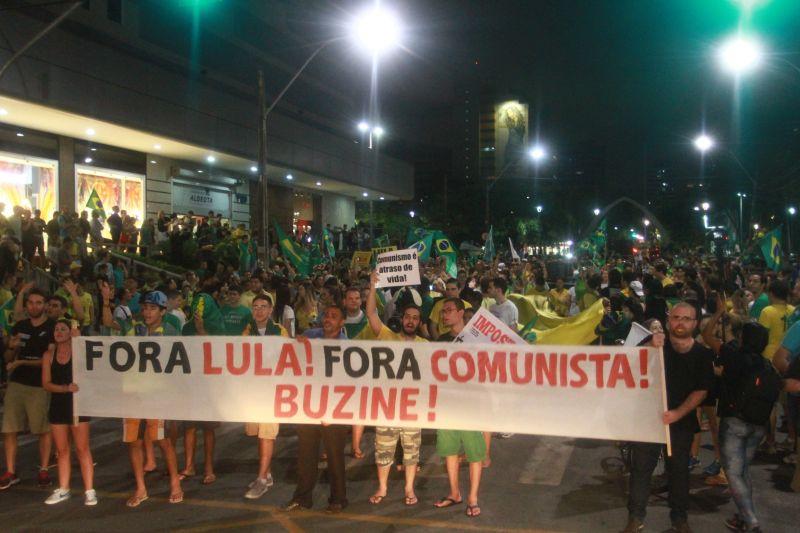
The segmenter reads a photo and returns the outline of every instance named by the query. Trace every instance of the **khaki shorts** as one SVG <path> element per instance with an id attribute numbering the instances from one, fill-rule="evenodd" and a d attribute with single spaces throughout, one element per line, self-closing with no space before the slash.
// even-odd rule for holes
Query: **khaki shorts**
<path id="1" fill-rule="evenodd" d="M 153 442 L 165 439 L 165 421 L 153 419 L 133 419 L 125 418 L 123 421 L 123 442 L 130 443 L 144 439 L 145 433 Z"/>
<path id="2" fill-rule="evenodd" d="M 261 439 L 275 440 L 279 432 L 279 424 L 275 423 L 245 423 L 245 432 L 247 436 L 256 436 Z"/>
<path id="3" fill-rule="evenodd" d="M 31 386 L 13 382 L 9 382 L 4 402 L 4 411 L 2 423 L 2 433 L 16 433 L 29 429 L 34 434 L 43 434 L 50 431 L 48 416 L 50 397 L 50 393 L 39 387 Z"/>

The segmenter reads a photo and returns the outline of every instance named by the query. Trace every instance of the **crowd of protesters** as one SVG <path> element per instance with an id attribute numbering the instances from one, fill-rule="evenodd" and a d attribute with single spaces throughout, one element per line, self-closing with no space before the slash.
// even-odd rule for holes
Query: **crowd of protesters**
<path id="1" fill-rule="evenodd" d="M 800 346 L 800 285 L 795 264 L 773 273 L 762 265 L 686 252 L 652 259 L 617 258 L 580 268 L 572 275 L 555 275 L 539 257 L 503 261 L 459 260 L 457 277 L 448 276 L 445 263 L 433 259 L 422 266 L 423 280 L 420 286 L 378 291 L 369 268 L 352 267 L 348 257 L 332 257 L 304 277 L 273 248 L 268 268 L 258 264 L 252 237 L 242 227 L 232 230 L 217 217 L 158 217 L 132 232 L 124 213 L 115 208 L 107 220 L 112 239 L 101 239 L 103 227 L 96 215 L 59 213 L 49 223 L 16 207 L 14 216 L 0 221 L 4 234 L 0 249 L 0 317 L 3 329 L 5 400 L 2 426 L 6 472 L 0 479 L 2 491 L 16 484 L 17 433 L 28 430 L 39 436 L 40 486 L 48 486 L 53 442 L 57 450 L 58 486 L 45 503 L 56 504 L 70 497 L 70 434 L 74 442 L 84 484 L 86 505 L 96 505 L 89 419 L 73 419 L 71 394 L 80 394 L 80 384 L 72 382 L 70 338 L 79 335 L 241 335 L 451 342 L 482 306 L 533 343 L 530 324 L 522 324 L 510 293 L 532 296 L 541 307 L 563 317 L 576 315 L 601 300 L 605 313 L 596 330 L 599 344 L 623 344 L 635 322 L 651 331 L 650 343 L 663 346 L 669 409 L 663 416 L 671 431 L 672 455 L 664 458 L 669 487 L 673 530 L 688 531 L 689 472 L 697 467 L 700 428 L 711 431 L 716 459 L 703 469 L 706 484 L 728 486 L 737 511 L 725 524 L 734 531 L 760 531 L 747 467 L 759 447 L 767 456 L 796 464 Z M 147 500 L 146 474 L 157 469 L 154 445 L 161 449 L 169 478 L 171 504 L 183 501 L 183 481 L 196 475 L 195 451 L 199 430 L 203 433 L 202 485 L 215 483 L 214 451 L 216 423 L 125 419 L 124 432 L 136 486 L 126 505 L 134 508 Z M 348 438 L 351 454 L 360 459 L 363 426 L 296 426 L 298 477 L 295 493 L 284 509 L 311 508 L 322 444 L 330 482 L 329 512 L 339 512 L 348 505 L 344 456 Z M 474 518 L 481 514 L 478 498 L 482 470 L 491 466 L 491 440 L 514 435 L 437 429 L 437 453 L 445 458 L 449 483 L 446 494 L 433 504 L 440 509 L 466 503 L 466 515 Z M 178 277 L 165 272 L 141 278 L 128 272 L 125 259 L 111 253 L 122 248 L 138 249 L 145 256 L 164 242 L 179 250 L 185 240 L 197 241 L 199 251 L 228 238 L 244 245 L 238 257 L 227 263 L 216 254 L 200 254 L 200 268 Z M 368 501 L 378 506 L 387 495 L 391 463 L 404 472 L 405 505 L 416 505 L 415 476 L 420 459 L 421 430 L 376 427 L 376 491 Z M 652 474 L 663 452 L 659 444 L 631 443 L 628 533 L 643 529 Z M 275 484 L 270 465 L 280 425 L 253 421 L 242 430 L 257 440 L 258 469 L 243 497 L 259 499 Z M 743 403 L 742 393 L 753 375 L 767 379 L 771 370 L 784 393 L 765 408 Z M 58 288 L 48 294 L 24 277 L 18 267 L 20 255 L 43 266 L 49 261 L 58 276 Z M 362 246 L 360 232 L 344 228 L 335 235 L 337 250 Z M 469 463 L 469 492 L 462 494 L 457 473 L 461 462 Z M 777 442 L 781 419 L 789 437 Z M 48 254 L 42 254 L 42 233 L 48 234 Z M 791 489 L 800 492 L 800 474 L 795 473 Z"/>

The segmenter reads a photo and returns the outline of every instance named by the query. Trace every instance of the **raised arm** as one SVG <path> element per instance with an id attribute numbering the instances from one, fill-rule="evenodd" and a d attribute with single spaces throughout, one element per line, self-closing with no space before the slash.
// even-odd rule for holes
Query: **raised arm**
<path id="1" fill-rule="evenodd" d="M 370 276 L 370 289 L 367 297 L 366 308 L 366 314 L 370 327 L 375 335 L 378 335 L 382 329 L 384 325 L 379 316 L 377 310 L 377 303 L 376 284 L 378 280 L 378 275 L 374 270 Z"/>

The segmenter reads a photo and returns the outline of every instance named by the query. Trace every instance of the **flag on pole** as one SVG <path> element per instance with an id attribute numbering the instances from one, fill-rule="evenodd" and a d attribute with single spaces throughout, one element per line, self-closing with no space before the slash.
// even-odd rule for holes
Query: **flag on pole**
<path id="1" fill-rule="evenodd" d="M 509 244 L 511 255 L 513 260 L 515 260 L 519 261 L 520 257 L 514 247 L 510 236 L 508 239 L 509 240 Z"/>
<path id="2" fill-rule="evenodd" d="M 335 248 L 332 241 L 332 236 L 330 232 L 327 228 L 323 228 L 323 242 L 328 255 L 331 259 L 335 257 Z"/>
<path id="3" fill-rule="evenodd" d="M 413 228 L 413 227 L 408 230 L 406 241 L 406 247 L 412 247 L 421 240 L 422 240 L 428 235 L 433 234 L 430 230 L 423 228 Z"/>
<path id="4" fill-rule="evenodd" d="M 438 255 L 444 257 L 446 261 L 446 270 L 448 275 L 453 278 L 457 277 L 458 272 L 457 261 L 457 253 L 449 239 L 440 231 L 434 232 L 435 248 Z"/>
<path id="5" fill-rule="evenodd" d="M 775 271 L 780 270 L 782 263 L 782 255 L 781 240 L 782 236 L 780 228 L 776 228 L 765 235 L 759 242 L 759 246 L 765 258 L 767 265 L 767 267 Z"/>
<path id="6" fill-rule="evenodd" d="M 86 207 L 92 211 L 99 211 L 101 218 L 106 218 L 106 216 L 102 202 L 95 188 L 92 188 L 90 195 L 87 201 Z"/>
<path id="7" fill-rule="evenodd" d="M 310 263 L 309 252 L 294 242 L 286 235 L 282 231 L 277 223 L 273 222 L 279 242 L 280 247 L 284 256 L 290 261 L 299 274 L 306 276 L 310 275 Z"/>
<path id="8" fill-rule="evenodd" d="M 429 232 L 424 235 L 418 240 L 411 243 L 406 247 L 416 249 L 419 257 L 420 261 L 426 261 L 430 258 L 431 250 L 433 246 L 433 233 Z"/>
<path id="9" fill-rule="evenodd" d="M 493 240 L 493 228 L 491 225 L 488 234 L 485 245 L 484 257 L 484 261 L 489 262 L 494 261 L 495 252 L 495 248 Z"/>

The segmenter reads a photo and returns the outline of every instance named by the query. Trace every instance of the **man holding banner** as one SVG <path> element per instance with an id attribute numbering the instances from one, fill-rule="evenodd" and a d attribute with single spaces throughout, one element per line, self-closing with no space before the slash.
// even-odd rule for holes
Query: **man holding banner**
<path id="1" fill-rule="evenodd" d="M 688 525 L 689 481 L 689 463 L 691 446 L 695 433 L 700 430 L 695 411 L 705 398 L 713 381 L 713 355 L 709 349 L 694 341 L 694 332 L 698 325 L 697 309 L 689 303 L 681 302 L 672 307 L 668 319 L 668 340 L 663 347 L 668 410 L 663 415 L 663 424 L 669 425 L 670 433 L 671 454 L 665 459 L 669 483 L 669 501 L 672 532 L 685 533 L 692 531 Z M 633 443 L 631 457 L 631 470 L 628 505 L 629 521 L 622 533 L 636 533 L 643 530 L 647 504 L 651 491 L 650 484 L 652 475 L 662 451 L 662 445 L 650 443 Z"/>
<path id="2" fill-rule="evenodd" d="M 377 492 L 369 498 L 372 504 L 379 504 L 387 496 L 389 472 L 392 464 L 398 439 L 401 441 L 403 452 L 403 464 L 405 475 L 405 505 L 412 506 L 418 503 L 414 488 L 414 483 L 420 456 L 421 440 L 421 428 L 376 427 L 375 456 L 379 486 Z M 421 308 L 413 303 L 407 304 L 402 312 L 402 329 L 400 333 L 395 333 L 382 322 L 378 314 L 377 305 L 376 285 L 378 281 L 378 273 L 372 272 L 370 280 L 370 288 L 366 305 L 366 312 L 370 327 L 377 340 L 392 340 L 422 342 L 428 342 L 417 335 L 421 319 Z"/>
<path id="3" fill-rule="evenodd" d="M 444 508 L 459 504 L 463 501 L 459 485 L 459 455 L 462 445 L 469 463 L 470 489 L 467 501 L 466 516 L 473 518 L 479 516 L 481 512 L 478 502 L 478 492 L 483 465 L 486 454 L 486 444 L 483 434 L 479 431 L 471 431 L 438 429 L 436 446 L 438 455 L 445 457 L 450 490 L 449 494 L 436 502 L 434 506 L 438 508 Z M 439 337 L 438 342 L 452 342 L 465 327 L 463 316 L 465 308 L 462 299 L 447 297 L 442 306 L 442 323 L 449 328 L 449 332 Z"/>

